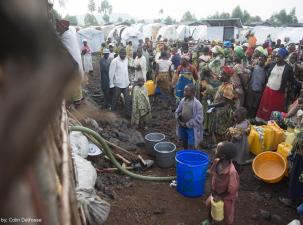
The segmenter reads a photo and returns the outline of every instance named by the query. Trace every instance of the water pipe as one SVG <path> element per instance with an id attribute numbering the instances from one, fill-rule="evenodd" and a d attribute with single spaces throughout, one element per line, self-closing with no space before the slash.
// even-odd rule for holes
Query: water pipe
<path id="1" fill-rule="evenodd" d="M 123 173 L 132 178 L 141 180 L 146 181 L 154 181 L 159 182 L 175 180 L 176 178 L 175 176 L 165 177 L 146 176 L 140 175 L 133 173 L 122 167 L 122 166 L 116 159 L 108 145 L 104 139 L 96 132 L 88 128 L 81 126 L 73 126 L 69 127 L 70 131 L 78 131 L 83 132 L 90 135 L 94 137 L 103 148 L 104 151 L 114 165 L 116 167 Z"/>

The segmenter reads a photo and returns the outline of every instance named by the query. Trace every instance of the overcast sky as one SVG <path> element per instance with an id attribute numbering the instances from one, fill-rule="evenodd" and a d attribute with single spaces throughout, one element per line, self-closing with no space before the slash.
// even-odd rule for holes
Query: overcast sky
<path id="1" fill-rule="evenodd" d="M 108 0 L 113 7 L 113 13 L 127 13 L 136 18 L 137 19 L 152 19 L 159 18 L 159 11 L 162 7 L 164 11 L 164 17 L 169 16 L 179 20 L 185 11 L 189 10 L 199 19 L 213 14 L 217 11 L 220 13 L 224 11 L 227 12 L 231 12 L 236 5 L 240 5 L 241 9 L 246 9 L 252 16 L 259 15 L 263 19 L 267 19 L 275 12 L 284 9 L 288 12 L 294 7 L 296 7 L 296 14 L 301 23 L 303 20 L 303 0 L 225 0 L 149 0 Z M 87 8 L 88 0 L 64 0 L 67 1 L 66 9 L 59 8 L 58 0 L 55 0 L 55 8 L 59 10 L 63 14 L 67 13 L 71 15 L 83 14 L 87 12 Z M 97 6 L 100 5 L 101 0 L 95 0 Z"/>

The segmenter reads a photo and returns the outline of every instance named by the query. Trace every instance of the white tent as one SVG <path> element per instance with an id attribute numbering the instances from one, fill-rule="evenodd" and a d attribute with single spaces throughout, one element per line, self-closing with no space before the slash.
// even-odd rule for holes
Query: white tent
<path id="1" fill-rule="evenodd" d="M 88 44 L 91 49 L 92 52 L 96 52 L 100 51 L 101 47 L 101 44 L 104 43 L 104 34 L 102 31 L 94 29 L 89 27 L 81 30 L 77 32 L 80 45 L 80 46 L 84 45 L 82 43 L 83 39 L 87 39 L 88 40 Z"/>
<path id="2" fill-rule="evenodd" d="M 121 36 L 121 41 L 123 45 L 126 45 L 129 41 L 133 41 L 132 42 L 134 49 L 138 49 L 137 48 L 139 44 L 139 40 L 142 39 L 143 39 L 143 37 L 142 33 L 135 28 L 133 27 L 125 27 L 127 28 L 123 29 Z"/>
<path id="3" fill-rule="evenodd" d="M 176 38 L 180 41 L 184 41 L 184 39 L 190 37 L 191 35 L 191 28 L 189 26 L 183 25 L 179 25 L 176 31 L 177 31 L 178 37 Z"/>
<path id="4" fill-rule="evenodd" d="M 122 31 L 126 28 L 128 27 L 124 25 L 119 25 L 117 26 L 116 26 L 113 28 L 112 29 L 109 33 L 107 37 L 107 38 L 111 38 L 113 42 L 117 43 L 121 35 Z"/>
<path id="5" fill-rule="evenodd" d="M 257 39 L 257 44 L 263 44 L 267 38 L 267 37 L 270 33 L 272 41 L 276 41 L 277 39 L 281 39 L 283 43 L 283 41 L 285 37 L 289 37 L 290 38 L 290 42 L 298 42 L 302 39 L 303 35 L 303 27 L 275 27 L 261 26 L 257 26 L 255 27 L 251 27 L 250 29 L 255 35 Z"/>
<path id="6" fill-rule="evenodd" d="M 106 25 L 101 27 L 101 31 L 105 32 L 104 33 L 105 38 L 107 38 L 110 32 L 114 27 L 114 25 L 112 24 L 110 25 Z"/>
<path id="7" fill-rule="evenodd" d="M 191 36 L 192 36 L 194 40 L 207 40 L 207 33 L 208 29 L 206 25 L 201 25 L 197 26 L 191 26 L 190 29 Z"/>
<path id="8" fill-rule="evenodd" d="M 164 39 L 171 40 L 177 40 L 178 36 L 176 29 L 176 26 L 174 25 L 170 25 L 162 27 L 161 27 L 159 31 L 158 30 L 157 39 L 156 37 L 157 41 L 160 36 L 161 35 L 160 41 L 161 40 L 163 41 Z"/>
<path id="9" fill-rule="evenodd" d="M 132 27 L 133 27 L 137 30 L 141 32 L 143 32 L 143 28 L 144 24 L 142 23 L 136 23 L 138 24 L 133 24 Z"/>
<path id="10" fill-rule="evenodd" d="M 301 41 L 303 37 L 303 27 L 283 27 L 278 33 L 276 38 L 278 38 L 282 40 L 283 41 L 285 37 L 289 37 L 291 42 L 299 43 L 300 39 Z"/>
<path id="11" fill-rule="evenodd" d="M 142 30 L 143 36 L 143 38 L 150 38 L 152 40 L 156 40 L 157 34 L 160 28 L 164 26 L 163 24 L 159 23 L 151 23 L 153 24 L 148 24 L 143 26 Z"/>

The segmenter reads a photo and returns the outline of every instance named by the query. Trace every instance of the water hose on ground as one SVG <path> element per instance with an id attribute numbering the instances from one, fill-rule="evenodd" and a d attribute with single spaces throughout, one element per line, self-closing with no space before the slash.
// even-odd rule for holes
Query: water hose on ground
<path id="1" fill-rule="evenodd" d="M 71 128 L 70 126 L 70 131 L 79 131 L 90 135 L 94 137 L 102 146 L 105 153 L 109 158 L 114 165 L 116 167 L 123 173 L 132 178 L 141 180 L 146 181 L 154 181 L 159 182 L 175 180 L 176 178 L 175 176 L 165 177 L 145 176 L 136 174 L 129 171 L 122 167 L 122 166 L 116 159 L 108 145 L 104 139 L 96 132 L 88 128 L 80 126 L 72 126 Z"/>

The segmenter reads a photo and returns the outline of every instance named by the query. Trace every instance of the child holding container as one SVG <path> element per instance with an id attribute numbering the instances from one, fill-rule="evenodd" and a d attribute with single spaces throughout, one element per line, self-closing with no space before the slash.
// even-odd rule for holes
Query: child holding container
<path id="1" fill-rule="evenodd" d="M 209 219 L 202 222 L 202 225 L 208 225 L 215 221 L 219 222 L 217 217 L 221 217 L 219 220 L 224 220 L 224 225 L 231 225 L 234 223 L 235 209 L 236 200 L 238 196 L 239 182 L 239 177 L 237 172 L 232 162 L 237 153 L 236 147 L 233 143 L 229 142 L 222 142 L 218 144 L 216 152 L 216 157 L 210 170 L 211 176 L 211 196 L 206 200 L 206 205 L 209 210 Z M 223 217 L 215 214 L 219 211 L 223 212 Z M 221 210 L 217 208 L 221 206 Z"/>
<path id="2" fill-rule="evenodd" d="M 249 150 L 248 139 L 248 135 L 250 131 L 250 124 L 248 120 L 246 119 L 247 115 L 247 111 L 244 107 L 240 107 L 235 111 L 234 115 L 234 119 L 236 124 L 228 129 L 228 134 L 230 135 L 230 139 L 232 143 L 236 146 L 237 151 L 237 155 L 234 160 L 235 160 L 234 163 L 236 167 L 237 171 L 241 170 L 241 165 L 245 164 L 246 160 L 250 159 L 249 158 Z"/>

